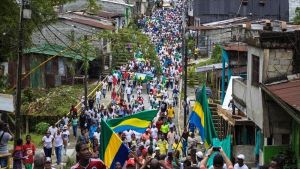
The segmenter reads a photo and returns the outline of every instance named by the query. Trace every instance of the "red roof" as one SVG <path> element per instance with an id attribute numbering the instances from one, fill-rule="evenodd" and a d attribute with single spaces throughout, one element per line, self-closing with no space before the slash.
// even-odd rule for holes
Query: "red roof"
<path id="1" fill-rule="evenodd" d="M 268 85 L 266 86 L 269 90 L 280 98 L 292 107 L 300 111 L 300 80 L 292 80 L 294 81 L 289 81 L 278 84 Z"/>
<path id="2" fill-rule="evenodd" d="M 101 23 L 89 20 L 82 19 L 76 18 L 71 18 L 71 20 L 77 23 L 78 23 L 91 26 L 97 28 L 109 30 L 114 30 L 114 26 L 106 25 L 105 25 Z"/>

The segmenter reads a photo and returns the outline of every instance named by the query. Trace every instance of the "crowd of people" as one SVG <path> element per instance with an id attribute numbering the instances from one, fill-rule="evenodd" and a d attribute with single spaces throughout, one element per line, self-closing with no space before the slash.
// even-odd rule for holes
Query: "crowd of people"
<path id="1" fill-rule="evenodd" d="M 71 137 L 74 137 L 76 141 L 76 163 L 71 169 L 101 169 L 107 168 L 99 158 L 99 149 L 101 129 L 100 122 L 115 118 L 125 117 L 142 111 L 146 109 L 159 109 L 158 114 L 144 133 L 139 133 L 133 130 L 128 130 L 118 133 L 123 143 L 131 150 L 127 160 L 123 167 L 118 161 L 114 165 L 114 169 L 158 169 L 162 168 L 166 169 L 207 168 L 208 158 L 215 152 L 219 152 L 214 156 L 212 168 L 217 169 L 229 168 L 244 169 L 248 168 L 244 163 L 245 156 L 241 154 L 237 156 L 237 162 L 234 166 L 221 148 L 211 148 L 205 153 L 199 148 L 199 144 L 203 144 L 200 139 L 195 137 L 194 130 L 184 129 L 181 136 L 175 124 L 176 109 L 179 105 L 179 85 L 182 72 L 181 56 L 182 40 L 181 33 L 183 5 L 181 1 L 172 2 L 173 8 L 159 8 L 150 16 L 146 16 L 138 21 L 139 26 L 142 30 L 144 34 L 148 35 L 152 42 L 155 46 L 159 63 L 154 64 L 160 64 L 162 70 L 158 70 L 149 59 L 133 59 L 116 70 L 103 81 L 101 90 L 96 91 L 95 99 L 91 97 L 85 103 L 85 98 L 82 97 L 81 111 L 77 110 L 75 106 L 70 107 L 70 115 L 65 115 L 58 125 L 51 125 L 45 135 L 42 139 L 44 154 L 36 153 L 36 147 L 31 141 L 30 135 L 26 135 L 26 142 L 24 145 L 22 139 L 18 140 L 13 153 L 13 169 L 22 169 L 22 162 L 26 169 L 39 168 L 52 168 L 52 155 L 55 151 L 55 156 L 57 165 L 61 165 L 63 155 L 67 154 L 68 147 Z M 7 126 L 1 122 L 0 125 L 0 154 L 8 153 L 7 142 L 14 138 Z M 1 167 L 7 166 L 7 159 L 0 158 Z M 111 99 L 110 105 L 104 105 L 103 100 L 107 97 Z M 106 95 L 111 92 L 110 96 Z M 138 76 L 141 74 L 145 76 Z M 144 78 L 148 76 L 151 78 Z"/>

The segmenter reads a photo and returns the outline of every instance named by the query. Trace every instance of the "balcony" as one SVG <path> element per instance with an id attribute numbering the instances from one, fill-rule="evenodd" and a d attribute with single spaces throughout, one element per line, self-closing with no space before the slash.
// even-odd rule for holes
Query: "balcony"
<path id="1" fill-rule="evenodd" d="M 246 105 L 247 89 L 246 80 L 241 78 L 235 78 L 237 79 L 233 79 L 232 86 L 232 92 L 233 98 L 235 102 L 235 105 L 241 110 L 246 109 Z"/>

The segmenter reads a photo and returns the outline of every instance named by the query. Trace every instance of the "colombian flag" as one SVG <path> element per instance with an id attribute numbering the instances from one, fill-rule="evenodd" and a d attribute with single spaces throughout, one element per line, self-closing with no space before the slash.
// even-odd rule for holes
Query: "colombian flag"
<path id="1" fill-rule="evenodd" d="M 210 109 L 208 104 L 206 92 L 206 87 L 207 86 L 203 85 L 201 92 L 197 93 L 196 96 L 196 101 L 194 105 L 194 108 L 190 116 L 189 121 L 189 122 L 194 124 L 199 130 L 202 140 L 205 144 L 206 148 L 207 147 L 211 146 L 213 138 L 217 138 L 217 135 L 214 126 Z"/>
<path id="2" fill-rule="evenodd" d="M 129 149 L 124 145 L 122 141 L 117 134 L 115 134 L 105 121 L 101 120 L 101 126 L 100 145 L 100 158 L 108 168 L 113 169 L 115 168 L 115 164 L 116 162 L 120 162 L 122 166 L 123 166 L 127 159 L 129 154 Z"/>
<path id="3" fill-rule="evenodd" d="M 146 110 L 139 113 L 137 113 L 133 115 L 127 116 L 123 118 L 118 118 L 109 120 L 107 123 L 113 130 L 113 131 L 117 133 L 122 132 L 126 130 L 130 130 L 130 129 L 140 133 L 144 133 L 145 131 L 149 126 L 154 117 L 156 117 L 158 110 Z"/>

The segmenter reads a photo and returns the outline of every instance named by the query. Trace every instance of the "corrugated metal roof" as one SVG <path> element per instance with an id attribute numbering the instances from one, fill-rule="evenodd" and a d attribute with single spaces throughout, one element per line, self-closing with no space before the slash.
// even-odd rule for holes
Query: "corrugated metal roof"
<path id="1" fill-rule="evenodd" d="M 227 25 L 231 26 L 228 24 L 238 23 L 242 23 L 248 20 L 248 18 L 246 17 L 235 17 L 237 18 L 233 18 L 225 20 L 218 21 L 209 23 L 203 24 L 203 26 L 216 26 Z"/>
<path id="2" fill-rule="evenodd" d="M 71 20 L 78 23 L 87 25 L 98 28 L 103 29 L 110 30 L 114 30 L 114 26 L 105 25 L 100 23 L 89 20 L 82 19 L 76 18 L 71 18 Z"/>
<path id="3" fill-rule="evenodd" d="M 209 72 L 213 70 L 223 69 L 222 68 L 222 63 L 215 63 L 217 64 L 213 64 L 199 67 L 196 68 L 196 72 L 199 73 L 205 72 Z M 226 68 L 228 66 L 226 63 Z"/>
<path id="4" fill-rule="evenodd" d="M 209 30 L 220 29 L 218 27 L 210 26 L 205 26 L 199 25 L 201 26 L 189 26 L 188 29 L 191 30 L 197 31 L 204 30 Z"/>
<path id="5" fill-rule="evenodd" d="M 24 53 L 26 54 L 33 53 L 39 54 L 52 56 L 56 56 L 68 58 L 79 60 L 83 60 L 82 56 L 78 53 L 76 53 L 73 51 L 71 51 L 66 47 L 58 45 L 53 45 L 45 44 L 43 45 L 42 45 L 30 48 L 24 49 Z M 89 56 L 88 59 L 89 60 L 91 61 L 95 59 L 95 57 L 93 57 Z"/>
<path id="6" fill-rule="evenodd" d="M 269 90 L 280 98 L 292 107 L 300 111 L 300 80 L 292 80 L 294 81 L 289 81 L 277 84 L 271 84 L 265 86 L 269 89 L 267 90 Z"/>
<path id="7" fill-rule="evenodd" d="M 72 17 L 73 16 L 68 17 L 64 16 L 60 16 L 59 18 L 64 19 L 66 20 L 75 22 L 81 24 L 86 25 L 97 28 L 102 29 L 110 30 L 114 30 L 114 26 L 106 25 L 103 24 L 95 21 L 93 21 L 89 19 L 84 19 Z"/>

